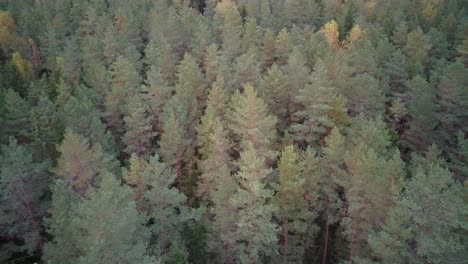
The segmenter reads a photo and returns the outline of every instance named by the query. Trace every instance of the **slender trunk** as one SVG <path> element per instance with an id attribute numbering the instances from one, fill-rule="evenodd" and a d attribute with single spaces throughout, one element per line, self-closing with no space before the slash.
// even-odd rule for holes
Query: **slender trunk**
<path id="1" fill-rule="evenodd" d="M 329 219 L 327 214 L 326 219 L 325 234 L 324 251 L 323 257 L 322 264 L 326 264 L 327 260 L 327 249 L 328 245 L 329 231 Z"/>
<path id="2" fill-rule="evenodd" d="M 248 245 L 248 263 L 251 264 L 253 263 L 251 251 L 252 251 L 252 244 L 251 240 L 249 240 Z"/>
<path id="3" fill-rule="evenodd" d="M 288 249 L 288 243 L 289 245 L 288 236 L 288 220 L 286 219 L 283 223 L 283 241 L 284 239 L 283 249 L 284 263 L 287 263 Z"/>
<path id="4" fill-rule="evenodd" d="M 179 191 L 182 191 L 182 157 L 181 148 L 182 147 L 178 146 L 176 156 L 177 163 L 176 164 L 177 182 L 178 187 Z"/>
<path id="5" fill-rule="evenodd" d="M 21 198 L 25 207 L 29 218 L 30 218 L 31 226 L 34 231 L 38 233 L 38 246 L 41 251 L 42 249 L 42 240 L 40 236 L 40 231 L 37 223 L 33 215 L 32 209 L 30 203 L 30 201 L 26 198 L 26 194 L 24 188 L 24 184 L 22 180 L 19 180 L 19 186 L 22 198 Z"/>

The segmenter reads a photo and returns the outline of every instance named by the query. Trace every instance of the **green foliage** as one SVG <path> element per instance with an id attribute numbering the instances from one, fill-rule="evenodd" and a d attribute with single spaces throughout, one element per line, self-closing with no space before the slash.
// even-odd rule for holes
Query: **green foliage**
<path id="1" fill-rule="evenodd" d="M 137 212 L 135 203 L 131 201 L 132 191 L 127 187 L 121 186 L 112 174 L 106 174 L 102 178 L 98 189 L 91 191 L 87 197 L 78 201 L 60 179 L 57 182 L 54 191 L 54 199 L 53 210 L 68 210 L 68 212 L 56 212 L 49 221 L 49 232 L 55 235 L 55 239 L 46 245 L 45 258 L 49 263 L 63 263 L 64 261 L 74 263 L 126 263 L 130 262 L 145 263 L 155 263 L 154 259 L 146 254 L 149 232 L 144 229 L 144 218 Z M 62 208 L 63 203 L 68 203 L 70 207 Z M 71 200 L 66 201 L 66 197 L 72 196 Z M 62 221 L 67 221 L 68 225 L 64 226 Z"/>
<path id="2" fill-rule="evenodd" d="M 231 205 L 238 211 L 236 229 L 234 235 L 236 242 L 236 259 L 240 262 L 259 262 L 263 257 L 274 255 L 277 250 L 277 239 L 276 234 L 278 230 L 276 224 L 271 221 L 274 207 L 267 202 L 273 195 L 272 190 L 267 189 L 262 180 L 271 172 L 265 165 L 264 157 L 259 155 L 259 150 L 256 150 L 252 142 L 248 142 L 245 150 L 241 153 L 241 157 L 238 165 L 240 171 L 235 175 L 240 187 L 230 200 Z"/>
<path id="3" fill-rule="evenodd" d="M 0 233 L 4 236 L 14 238 L 20 242 L 15 245 L 13 251 L 19 252 L 26 251 L 30 254 L 32 254 L 40 251 L 43 244 L 41 234 L 42 230 L 41 219 L 44 215 L 47 208 L 41 201 L 47 190 L 49 180 L 47 171 L 50 164 L 46 161 L 40 162 L 34 162 L 30 148 L 26 146 L 19 145 L 15 139 L 11 138 L 9 144 L 2 146 L 2 151 L 0 157 L 0 176 L 1 204 L 0 208 L 1 216 L 1 224 Z"/>
<path id="4" fill-rule="evenodd" d="M 0 143 L 7 144 L 0 155 L 0 262 L 94 263 L 463 263 L 467 249 L 466 210 L 468 110 L 468 47 L 468 7 L 463 0 L 386 1 L 336 0 L 96 0 L 84 1 L 58 0 L 0 1 Z M 50 182 L 47 170 L 57 177 Z"/>
<path id="5" fill-rule="evenodd" d="M 257 93 L 251 85 L 247 84 L 244 88 L 244 92 L 242 94 L 238 93 L 234 94 L 231 99 L 231 110 L 229 113 L 229 121 L 228 126 L 231 131 L 236 135 L 236 139 L 240 142 L 240 147 L 243 151 L 247 149 L 248 144 L 253 144 L 259 155 L 268 159 L 273 159 L 275 156 L 275 151 L 272 149 L 276 139 L 276 132 L 275 125 L 277 121 L 276 118 L 268 113 L 267 106 L 262 99 L 257 96 Z"/>

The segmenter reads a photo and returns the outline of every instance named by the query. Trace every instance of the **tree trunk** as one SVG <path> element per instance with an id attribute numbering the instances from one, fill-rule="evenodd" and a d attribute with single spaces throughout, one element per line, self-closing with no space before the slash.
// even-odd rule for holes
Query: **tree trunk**
<path id="1" fill-rule="evenodd" d="M 326 219 L 325 234 L 324 251 L 323 257 L 322 264 L 326 264 L 327 260 L 327 249 L 328 245 L 329 231 L 329 219 L 327 214 Z"/>
<path id="2" fill-rule="evenodd" d="M 283 223 L 283 249 L 284 263 L 287 263 L 288 249 L 289 245 L 288 228 L 288 220 L 286 219 Z"/>
<path id="3" fill-rule="evenodd" d="M 180 146 L 178 146 L 176 154 L 176 170 L 177 184 L 179 191 L 182 191 L 182 151 Z"/>

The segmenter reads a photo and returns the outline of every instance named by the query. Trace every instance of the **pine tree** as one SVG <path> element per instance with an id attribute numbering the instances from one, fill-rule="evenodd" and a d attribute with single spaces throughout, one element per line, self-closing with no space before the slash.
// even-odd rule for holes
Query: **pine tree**
<path id="1" fill-rule="evenodd" d="M 188 116 L 187 111 L 182 104 L 177 101 L 172 101 L 164 110 L 162 122 L 162 132 L 160 142 L 160 153 L 163 161 L 169 165 L 174 167 L 176 171 L 176 177 L 179 190 L 182 190 L 182 182 L 184 159 L 184 155 L 190 142 L 185 126 L 187 123 Z"/>
<path id="2" fill-rule="evenodd" d="M 267 70 L 266 76 L 263 77 L 260 93 L 261 96 L 268 105 L 270 112 L 277 116 L 279 121 L 278 128 L 280 132 L 284 131 L 288 125 L 288 115 L 289 111 L 288 96 L 289 96 L 288 89 L 288 78 L 279 67 L 274 63 L 271 68 Z"/>
<path id="3" fill-rule="evenodd" d="M 276 58 L 276 62 L 279 66 L 283 66 L 288 62 L 289 54 L 291 53 L 292 49 L 292 45 L 290 35 L 286 28 L 283 28 L 279 33 L 276 40 L 275 48 Z"/>
<path id="4" fill-rule="evenodd" d="M 78 194 L 82 197 L 86 196 L 92 189 L 96 187 L 99 181 L 107 172 L 111 172 L 114 170 L 112 161 L 102 152 L 100 145 L 96 145 L 90 146 L 87 139 L 80 135 L 75 133 L 71 130 L 67 129 L 62 143 L 57 150 L 61 155 L 57 162 L 57 167 L 53 169 L 54 173 L 67 184 Z"/>
<path id="5" fill-rule="evenodd" d="M 137 91 L 140 86 L 140 77 L 134 65 L 126 58 L 120 55 L 113 64 L 111 72 L 112 78 L 111 90 L 108 94 L 106 100 L 106 112 L 108 121 L 108 125 L 115 138 L 119 143 L 124 131 L 124 123 L 123 116 L 128 113 L 128 109 L 126 109 L 127 97 Z"/>
<path id="6" fill-rule="evenodd" d="M 231 176 L 232 162 L 228 152 L 231 146 L 226 132 L 218 118 L 214 125 L 213 131 L 210 135 L 210 148 L 206 159 L 200 161 L 200 168 L 202 173 L 198 187 L 198 193 L 211 207 L 210 212 L 213 214 L 209 228 L 211 236 L 209 247 L 211 251 L 217 254 L 226 262 L 230 262 L 234 256 L 234 241 L 233 237 L 236 224 L 236 209 L 230 204 L 229 200 L 236 190 L 237 186 L 235 179 Z"/>
<path id="7" fill-rule="evenodd" d="M 308 206 L 307 202 L 304 198 L 305 188 L 305 179 L 303 174 L 301 173 L 303 165 L 298 153 L 296 153 L 292 145 L 286 147 L 282 152 L 278 165 L 279 179 L 279 187 L 274 199 L 274 203 L 276 208 L 275 215 L 278 219 L 281 225 L 282 239 L 282 247 L 280 252 L 283 256 L 283 263 L 301 263 L 303 258 L 303 246 L 301 242 L 303 236 L 306 232 L 307 226 L 312 216 L 308 210 Z"/>
<path id="8" fill-rule="evenodd" d="M 218 189 L 229 189 L 229 186 L 232 186 L 232 182 L 230 182 L 231 158 L 228 152 L 231 146 L 225 130 L 219 118 L 215 118 L 213 125 L 212 132 L 208 134 L 208 145 L 205 152 L 206 158 L 200 161 L 200 168 L 202 172 L 198 186 L 198 196 L 209 202 L 214 203 L 215 199 L 215 193 L 219 192 Z"/>
<path id="9" fill-rule="evenodd" d="M 88 89 L 80 86 L 76 91 L 76 96 L 70 97 L 61 110 L 59 109 L 61 121 L 65 127 L 82 136 L 88 139 L 91 144 L 97 144 L 101 145 L 104 152 L 110 155 L 115 155 L 116 153 L 114 139 L 103 123 L 102 123 L 101 118 L 102 114 L 97 110 L 95 104 L 90 97 L 90 95 L 87 95 Z"/>
<path id="10" fill-rule="evenodd" d="M 385 105 L 385 98 L 382 87 L 380 86 L 379 81 L 370 75 L 366 73 L 350 78 L 345 85 L 345 89 L 342 91 L 343 95 L 347 97 L 348 101 L 349 112 L 353 115 L 363 114 L 369 117 L 376 117 L 384 115 Z"/>
<path id="11" fill-rule="evenodd" d="M 58 144 L 61 139 L 63 129 L 59 121 L 58 114 L 54 105 L 45 95 L 41 95 L 36 106 L 33 107 L 30 113 L 29 121 L 31 125 L 31 132 L 30 137 L 32 141 L 32 146 L 34 157 L 56 158 L 56 144 Z"/>
<path id="12" fill-rule="evenodd" d="M 433 161 L 429 151 L 424 159 L 425 166 L 417 165 L 413 172 L 413 176 L 404 183 L 405 192 L 401 196 L 389 219 L 384 225 L 382 231 L 374 234 L 368 240 L 375 256 L 382 263 L 408 262 L 415 263 L 438 263 L 446 261 L 452 263 L 463 262 L 464 254 L 466 247 L 463 243 L 467 228 L 464 222 L 468 213 L 468 209 L 463 199 L 466 195 L 466 191 L 461 184 L 455 181 L 452 174 L 441 165 L 440 161 Z"/>
<path id="13" fill-rule="evenodd" d="M 347 216 L 342 220 L 349 243 L 349 260 L 368 256 L 370 248 L 368 247 L 367 238 L 371 232 L 380 230 L 382 224 L 388 216 L 388 212 L 395 206 L 397 195 L 401 187 L 401 182 L 404 176 L 403 165 L 398 150 L 395 150 L 393 156 L 391 150 L 374 149 L 372 145 L 377 143 L 389 145 L 389 142 L 385 143 L 384 139 L 389 137 L 386 135 L 380 135 L 380 133 L 389 133 L 385 131 L 381 132 L 371 122 L 363 128 L 374 135 L 368 135 L 366 141 L 361 139 L 353 139 L 355 145 L 353 149 L 345 154 L 345 162 L 348 169 L 348 174 L 342 179 L 341 183 L 345 188 L 346 198 L 348 203 Z"/>
<path id="14" fill-rule="evenodd" d="M 74 198 L 71 190 L 67 188 L 61 180 L 57 181 L 53 194 L 53 213 L 49 221 L 49 231 L 55 238 L 46 245 L 45 260 L 51 263 L 134 263 L 155 263 L 155 259 L 147 254 L 146 250 L 149 241 L 148 232 L 144 225 L 145 219 L 137 212 L 135 202 L 131 201 L 132 192 L 128 187 L 120 185 L 113 175 L 107 174 L 102 178 L 98 189 L 91 191 L 87 197 L 81 200 Z M 66 204 L 72 206 L 64 211 L 63 211 Z M 67 227 L 60 221 L 67 221 Z"/>
<path id="15" fill-rule="evenodd" d="M 46 204 L 41 200 L 45 195 L 49 181 L 47 171 L 50 164 L 48 161 L 36 162 L 33 160 L 31 150 L 26 146 L 19 145 L 15 139 L 11 138 L 9 144 L 2 146 L 2 151 L 0 157 L 0 188 L 3 192 L 0 196 L 1 202 L 0 210 L 1 214 L 1 223 L 0 234 L 5 237 L 13 238 L 19 241 L 21 245 L 15 245 L 14 251 L 20 252 L 25 251 L 31 255 L 41 250 L 43 241 L 41 235 L 42 230 L 41 219 L 45 215 Z"/>
<path id="16" fill-rule="evenodd" d="M 272 190 L 267 189 L 265 185 L 262 181 L 271 171 L 266 168 L 264 158 L 260 154 L 260 150 L 256 150 L 252 142 L 248 142 L 246 147 L 242 153 L 238 164 L 239 170 L 236 176 L 237 180 L 240 186 L 229 202 L 237 211 L 238 216 L 237 225 L 234 236 L 236 240 L 236 256 L 238 261 L 244 263 L 256 263 L 267 257 L 275 256 L 277 249 L 277 226 L 272 222 L 273 206 L 266 202 L 274 196 Z"/>
<path id="17" fill-rule="evenodd" d="M 409 147 L 413 151 L 423 151 L 425 147 L 431 144 L 433 140 L 433 131 L 436 126 L 436 111 L 437 107 L 435 103 L 436 97 L 436 91 L 434 87 L 426 82 L 423 78 L 417 76 L 408 82 L 407 85 L 411 90 L 411 100 L 408 104 L 408 112 L 412 118 L 409 122 L 409 129 L 402 135 L 403 143 Z"/>
<path id="18" fill-rule="evenodd" d="M 309 144 L 320 145 L 323 138 L 328 134 L 331 129 L 337 125 L 338 121 L 332 120 L 332 110 L 337 110 L 343 114 L 341 115 L 346 115 L 347 108 L 339 109 L 333 109 L 333 103 L 339 99 L 335 89 L 329 80 L 327 80 L 327 73 L 323 61 L 319 60 L 316 65 L 310 79 L 310 84 L 301 89 L 295 99 L 297 103 L 302 106 L 302 110 L 295 113 L 299 122 L 291 126 L 291 131 L 296 141 L 301 142 L 305 142 Z"/>
<path id="19" fill-rule="evenodd" d="M 262 62 L 261 67 L 262 71 L 266 71 L 273 64 L 275 60 L 276 48 L 276 44 L 273 32 L 269 29 L 267 29 L 263 36 L 261 50 L 261 60 Z"/>
<path id="20" fill-rule="evenodd" d="M 424 66 L 427 61 L 428 57 L 431 46 L 430 40 L 424 34 L 420 28 L 415 30 L 408 33 L 407 38 L 406 45 L 403 50 L 408 57 L 410 64 L 415 64 L 419 63 Z"/>
<path id="21" fill-rule="evenodd" d="M 257 93 L 252 86 L 248 84 L 244 87 L 244 91 L 242 94 L 238 93 L 232 96 L 230 110 L 228 118 L 228 128 L 235 134 L 237 142 L 240 142 L 240 149 L 245 150 L 249 143 L 253 144 L 259 155 L 267 160 L 275 158 L 275 152 L 273 148 L 276 138 L 276 118 L 268 113 L 267 105 L 257 95 Z"/>
<path id="22" fill-rule="evenodd" d="M 468 131 L 462 124 L 467 123 L 466 109 L 468 109 L 468 94 L 464 88 L 468 83 L 467 73 L 468 69 L 459 61 L 448 65 L 444 71 L 439 84 L 437 94 L 440 99 L 437 104 L 438 108 L 437 114 L 440 128 L 436 135 L 438 144 L 445 152 L 450 153 L 456 149 L 456 134 L 460 131 L 466 135 Z"/>
<path id="23" fill-rule="evenodd" d="M 329 258 L 328 253 L 330 247 L 331 241 L 330 227 L 340 221 L 344 212 L 343 203 L 343 198 L 339 196 L 342 189 L 340 181 L 345 175 L 344 164 L 344 154 L 346 149 L 344 137 L 335 127 L 325 141 L 325 146 L 320 157 L 315 155 L 317 154 L 308 147 L 304 155 L 304 163 L 305 165 L 303 173 L 306 180 L 307 193 L 307 199 L 312 210 L 316 213 L 321 213 L 324 221 L 324 226 L 322 230 L 324 234 L 322 262 L 325 262 Z"/>
<path id="24" fill-rule="evenodd" d="M 194 98 L 198 101 L 199 105 L 204 101 L 206 94 L 205 85 L 205 81 L 202 75 L 198 65 L 192 56 L 186 53 L 183 59 L 177 67 L 177 79 L 175 88 L 176 96 L 180 99 L 181 103 L 185 105 L 189 105 L 191 100 Z"/>
<path id="25" fill-rule="evenodd" d="M 149 105 L 151 117 L 153 124 L 154 129 L 160 134 L 162 130 L 161 117 L 165 104 L 169 101 L 173 94 L 173 87 L 169 86 L 156 66 L 153 65 L 148 72 L 146 82 L 143 88 L 147 93 L 145 100 Z"/>
<path id="26" fill-rule="evenodd" d="M 145 51 L 146 57 L 146 62 L 153 67 L 156 67 L 161 73 L 164 79 L 169 85 L 173 85 L 175 83 L 176 65 L 177 60 L 170 45 L 165 38 L 160 39 L 162 40 L 156 41 L 152 40 L 147 46 Z"/>
<path id="27" fill-rule="evenodd" d="M 148 206 L 146 213 L 148 218 L 152 223 L 149 228 L 155 242 L 151 250 L 158 255 L 165 255 L 168 251 L 170 245 L 183 245 L 181 241 L 180 233 L 184 224 L 190 222 L 196 221 L 201 217 L 202 209 L 192 209 L 185 205 L 187 199 L 185 195 L 172 187 L 175 183 L 176 175 L 170 167 L 163 163 L 159 162 L 159 157 L 155 155 L 150 158 L 141 176 L 144 179 L 148 179 L 149 189 L 144 195 L 144 199 Z"/>
<path id="28" fill-rule="evenodd" d="M 4 92 L 4 110 L 3 114 L 5 130 L 3 130 L 4 135 L 5 139 L 9 136 L 14 136 L 21 141 L 25 139 L 29 135 L 30 131 L 30 125 L 29 114 L 31 108 L 27 101 L 22 98 L 18 93 L 11 89 L 9 89 Z"/>
<path id="29" fill-rule="evenodd" d="M 241 87 L 249 83 L 252 85 L 257 85 L 259 82 L 260 69 L 258 63 L 257 53 L 256 49 L 251 48 L 247 52 L 243 54 L 237 59 L 235 67 L 235 73 L 236 83 Z"/>
<path id="30" fill-rule="evenodd" d="M 224 92 L 217 83 L 214 83 L 212 87 L 208 96 L 207 105 L 205 112 L 201 119 L 200 123 L 197 127 L 197 136 L 198 152 L 201 154 L 203 159 L 209 153 L 210 145 L 210 140 L 209 138 L 213 130 L 214 125 L 217 118 L 223 124 L 226 122 L 225 117 L 227 99 Z"/>
<path id="31" fill-rule="evenodd" d="M 153 131 L 152 124 L 153 122 L 151 116 L 148 115 L 149 109 L 148 105 L 143 100 L 140 95 L 134 95 L 131 100 L 130 98 L 129 107 L 133 112 L 128 116 L 124 116 L 126 131 L 124 135 L 123 141 L 126 147 L 124 150 L 128 155 L 135 153 L 141 157 L 147 157 L 151 154 L 152 140 L 155 134 Z"/>
<path id="32" fill-rule="evenodd" d="M 243 41 L 242 46 L 243 50 L 248 50 L 252 48 L 256 49 L 258 45 L 260 33 L 260 29 L 257 24 L 256 20 L 252 18 L 248 18 L 244 26 L 245 28 L 243 36 Z"/>
<path id="33" fill-rule="evenodd" d="M 221 28 L 221 38 L 223 54 L 226 56 L 228 62 L 231 62 L 235 58 L 241 53 L 241 45 L 242 23 L 240 14 L 238 10 L 234 4 L 230 0 L 226 0 L 219 3 L 218 4 L 215 9 L 215 21 L 220 20 L 221 24 L 219 24 Z M 216 16 L 220 17 L 217 20 Z"/>

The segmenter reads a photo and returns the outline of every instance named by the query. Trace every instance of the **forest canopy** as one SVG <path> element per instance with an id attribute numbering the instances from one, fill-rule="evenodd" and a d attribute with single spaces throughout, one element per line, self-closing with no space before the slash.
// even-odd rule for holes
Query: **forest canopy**
<path id="1" fill-rule="evenodd" d="M 468 0 L 80 0 L 0 0 L 0 263 L 88 264 L 319 263 L 371 264 L 376 263 L 467 263 L 468 247 Z"/>

